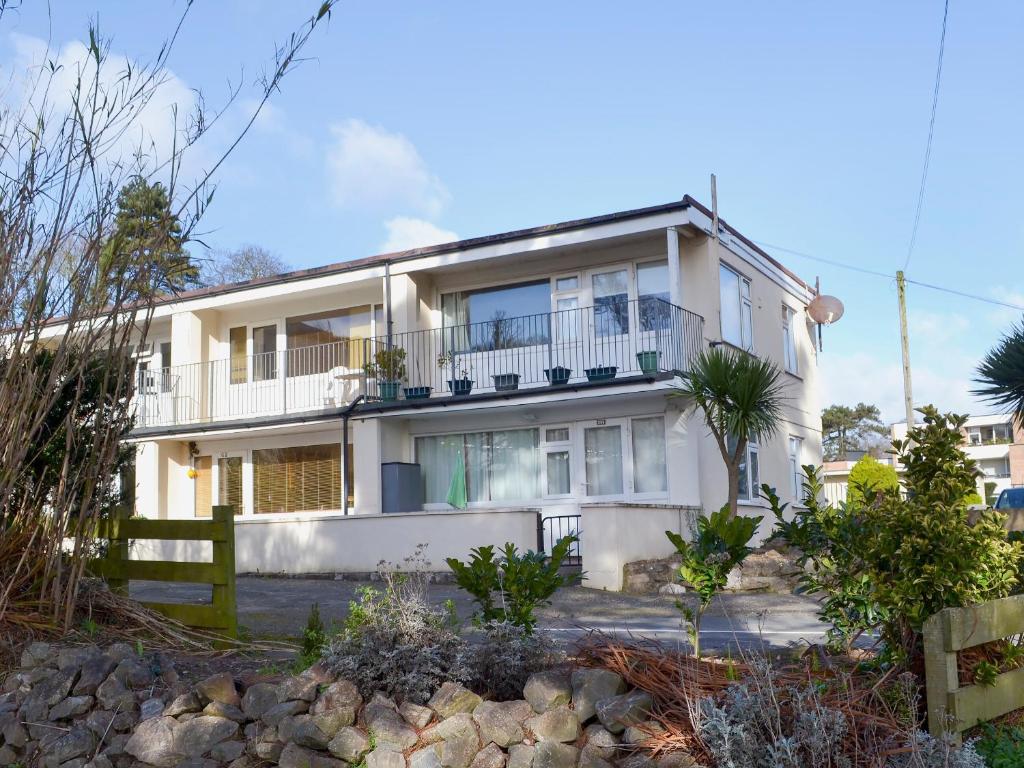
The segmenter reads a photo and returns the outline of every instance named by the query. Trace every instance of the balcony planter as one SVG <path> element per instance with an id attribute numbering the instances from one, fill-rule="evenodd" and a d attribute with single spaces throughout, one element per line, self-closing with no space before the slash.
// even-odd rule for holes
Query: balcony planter
<path id="1" fill-rule="evenodd" d="M 406 400 L 426 399 L 429 398 L 432 390 L 430 386 L 417 386 L 415 387 L 404 387 L 404 393 Z"/>
<path id="2" fill-rule="evenodd" d="M 518 389 L 520 375 L 515 373 L 506 373 L 502 374 L 492 375 L 495 391 L 513 391 Z"/>
<path id="3" fill-rule="evenodd" d="M 567 384 L 571 376 L 571 369 L 561 366 L 557 366 L 550 369 L 545 369 L 545 374 L 551 386 L 561 386 Z"/>
<path id="4" fill-rule="evenodd" d="M 473 380 L 466 378 L 457 379 L 447 380 L 448 387 L 453 396 L 462 396 L 469 395 L 471 392 L 474 384 Z"/>
<path id="5" fill-rule="evenodd" d="M 388 402 L 397 400 L 400 385 L 400 381 L 378 381 L 378 388 L 380 399 Z"/>
<path id="6" fill-rule="evenodd" d="M 659 359 L 660 353 L 657 351 L 641 351 L 636 353 L 636 358 L 640 369 L 645 376 L 653 376 L 657 374 L 659 369 Z"/>
<path id="7" fill-rule="evenodd" d="M 585 369 L 585 373 L 589 382 L 607 381 L 615 378 L 617 371 L 617 366 L 599 366 L 597 367 Z"/>

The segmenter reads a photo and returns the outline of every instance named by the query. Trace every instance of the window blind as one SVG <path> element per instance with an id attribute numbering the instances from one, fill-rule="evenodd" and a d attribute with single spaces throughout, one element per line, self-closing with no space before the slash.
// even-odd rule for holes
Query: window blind
<path id="1" fill-rule="evenodd" d="M 329 510 L 338 510 L 341 506 L 341 477 L 340 444 L 321 445 L 255 450 L 251 453 L 254 477 L 254 513 L 259 514 L 266 513 Z"/>
<path id="2" fill-rule="evenodd" d="M 194 461 L 194 469 L 196 473 L 194 480 L 195 497 L 194 502 L 196 517 L 212 517 L 212 456 L 197 456 Z"/>

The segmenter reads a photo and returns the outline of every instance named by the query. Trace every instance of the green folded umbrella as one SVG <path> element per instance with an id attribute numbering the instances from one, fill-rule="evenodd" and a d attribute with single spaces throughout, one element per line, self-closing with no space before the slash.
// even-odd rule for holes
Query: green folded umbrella
<path id="1" fill-rule="evenodd" d="M 465 509 L 467 506 L 467 495 L 465 471 L 465 466 L 461 450 L 457 455 L 452 477 L 450 483 L 446 500 L 453 507 L 459 509 Z"/>

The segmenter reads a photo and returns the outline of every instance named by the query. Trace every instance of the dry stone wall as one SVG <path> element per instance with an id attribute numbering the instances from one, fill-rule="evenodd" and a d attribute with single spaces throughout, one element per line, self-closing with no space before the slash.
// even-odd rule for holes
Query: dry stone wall
<path id="1" fill-rule="evenodd" d="M 365 702 L 355 685 L 316 666 L 294 677 L 244 686 L 226 672 L 189 687 L 180 682 L 171 662 L 160 654 L 139 655 L 125 643 L 106 647 L 59 647 L 37 642 L 24 651 L 19 669 L 6 676 L 0 696 L 0 766 L 18 765 L 30 768 L 255 768 L 270 764 L 291 768 L 683 768 L 695 764 L 688 755 L 676 753 L 653 761 L 640 747 L 658 724 L 650 719 L 652 700 L 646 692 L 628 689 L 619 675 L 600 669 L 551 670 L 531 676 L 519 701 L 488 701 L 457 683 L 444 683 L 425 706 L 393 700 L 378 692 Z"/>

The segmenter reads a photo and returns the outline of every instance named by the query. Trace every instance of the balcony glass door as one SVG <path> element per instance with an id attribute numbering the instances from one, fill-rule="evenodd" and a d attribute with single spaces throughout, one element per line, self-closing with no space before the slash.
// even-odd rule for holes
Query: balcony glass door
<path id="1" fill-rule="evenodd" d="M 590 277 L 593 300 L 592 335 L 590 348 L 585 356 L 585 369 L 597 368 L 607 370 L 613 367 L 620 371 L 630 370 L 633 366 L 629 364 L 630 306 L 631 290 L 630 269 L 623 267 L 617 269 L 592 273 Z"/>

